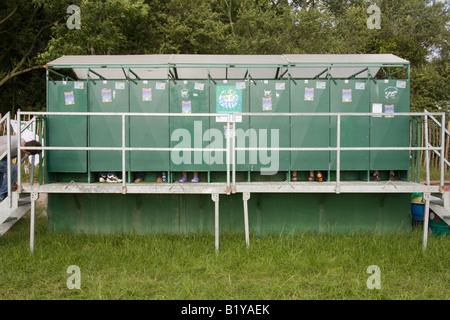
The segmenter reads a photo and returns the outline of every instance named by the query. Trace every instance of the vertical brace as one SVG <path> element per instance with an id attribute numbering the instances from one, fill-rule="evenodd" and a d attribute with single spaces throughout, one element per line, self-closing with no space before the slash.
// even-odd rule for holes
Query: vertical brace
<path id="1" fill-rule="evenodd" d="M 234 195 L 236 192 L 236 165 L 235 152 L 236 154 L 235 147 L 235 142 L 236 136 L 235 138 L 236 126 L 236 118 L 234 112 L 232 115 L 232 127 L 231 140 L 232 138 L 231 147 L 232 167 L 232 175 L 231 179 L 232 183 L 231 187 L 231 191 Z"/>
<path id="2" fill-rule="evenodd" d="M 340 146 L 341 136 L 340 138 L 341 132 L 341 116 L 339 115 L 337 115 L 337 140 L 336 144 L 337 146 L 336 169 L 336 193 L 339 194 L 340 192 L 340 150 L 341 152 Z"/>
<path id="3" fill-rule="evenodd" d="M 11 127 L 10 114 L 8 111 L 7 116 L 7 120 L 6 118 L 7 124 L 6 128 L 7 130 L 7 180 L 8 200 L 9 208 L 13 207 L 12 206 L 12 199 L 11 184 L 12 182 L 11 177 L 12 179 L 11 172 L 11 168 L 12 164 L 11 159 Z M 18 167 L 20 171 L 20 167 L 18 163 Z"/>
<path id="4" fill-rule="evenodd" d="M 218 252 L 219 248 L 219 194 L 211 194 L 211 197 L 215 204 L 215 247 L 216 253 Z"/>
<path id="5" fill-rule="evenodd" d="M 125 132 L 126 132 L 125 128 L 126 126 L 125 115 L 122 115 L 122 194 L 126 194 L 127 190 L 126 185 L 126 151 L 125 153 L 126 141 Z"/>
<path id="6" fill-rule="evenodd" d="M 247 249 L 249 246 L 249 231 L 248 212 L 248 201 L 250 198 L 250 193 L 243 193 L 243 197 L 244 215 L 244 222 L 245 234 L 245 238 Z"/>
<path id="7" fill-rule="evenodd" d="M 21 178 L 22 180 L 21 167 L 21 136 L 22 132 L 21 125 L 21 112 L 17 111 L 17 139 L 17 177 L 16 179 L 18 187 L 17 189 L 17 193 L 21 193 L 22 189 L 22 183 Z"/>
<path id="8" fill-rule="evenodd" d="M 227 124 L 226 135 L 225 133 L 226 145 L 226 157 L 227 177 L 227 184 L 226 191 L 227 195 L 230 195 L 231 191 L 231 189 L 230 184 L 231 186 L 230 179 L 230 155 L 231 151 L 230 148 L 231 138 L 229 134 L 230 132 L 230 126 L 231 116 L 232 115 L 228 114 Z"/>
<path id="9" fill-rule="evenodd" d="M 38 193 L 34 192 L 30 194 L 31 205 L 30 220 L 30 252 L 33 253 L 34 251 L 34 246 L 35 238 L 34 240 L 35 230 L 35 207 L 36 201 L 38 198 Z"/>
<path id="10" fill-rule="evenodd" d="M 441 138 L 440 165 L 440 187 L 442 191 L 444 187 L 444 182 L 445 168 L 444 164 L 445 154 L 445 127 L 446 123 L 445 122 L 446 120 L 445 113 L 444 113 L 441 118 Z"/>
<path id="11" fill-rule="evenodd" d="M 429 219 L 429 213 L 431 194 L 428 192 L 424 193 L 423 194 L 423 198 L 425 202 L 424 214 L 423 231 L 423 249 L 424 251 L 427 247 Z"/>
<path id="12" fill-rule="evenodd" d="M 428 149 L 430 145 L 429 144 L 428 125 L 428 117 L 425 113 L 424 120 L 424 130 L 425 142 L 425 146 L 427 149 L 425 150 L 426 154 L 426 183 L 428 187 L 430 184 L 430 168 L 429 151 Z"/>

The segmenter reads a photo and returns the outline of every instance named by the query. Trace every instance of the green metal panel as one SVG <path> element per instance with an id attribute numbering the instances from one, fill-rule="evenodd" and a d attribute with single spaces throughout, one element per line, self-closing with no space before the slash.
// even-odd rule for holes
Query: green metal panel
<path id="1" fill-rule="evenodd" d="M 47 137 L 46 142 L 47 146 L 58 147 L 86 147 L 87 143 L 87 116 L 48 116 L 47 121 Z M 87 93 L 86 82 L 80 81 L 48 81 L 48 100 L 47 111 L 52 112 L 87 112 Z M 47 153 L 47 160 L 46 165 L 48 172 L 87 172 L 87 151 L 67 151 L 49 150 Z"/>
<path id="2" fill-rule="evenodd" d="M 209 113 L 209 86 L 208 81 L 202 80 L 181 80 L 176 83 L 170 82 L 170 113 L 182 114 Z M 207 146 L 209 138 L 208 136 L 209 121 L 208 117 L 181 116 L 177 117 L 170 117 L 170 147 L 203 148 Z M 170 167 L 171 171 L 208 171 L 208 165 L 205 161 L 202 151 L 172 151 L 171 156 Z"/>
<path id="3" fill-rule="evenodd" d="M 215 113 L 222 114 L 222 117 L 211 118 L 210 123 L 212 141 L 212 136 L 217 134 L 219 139 L 221 137 L 221 143 L 226 149 L 226 125 L 227 127 L 226 117 L 227 113 L 240 112 L 249 112 L 249 84 L 248 80 L 217 80 L 216 83 L 211 82 L 211 86 L 210 113 Z M 251 133 L 249 129 L 249 117 L 241 117 L 241 119 L 237 119 L 235 131 L 236 137 L 236 147 L 248 147 Z M 257 160 L 249 159 L 249 151 L 237 151 L 235 157 L 236 171 L 249 171 L 249 164 L 256 163 Z M 210 168 L 211 171 L 226 171 L 226 152 L 213 154 L 217 161 L 211 163 Z"/>
<path id="4" fill-rule="evenodd" d="M 129 194 L 125 195 L 105 194 L 48 194 L 49 229 L 58 232 L 85 233 L 97 234 L 102 233 L 123 233 L 136 232 L 144 234 L 173 234 L 214 233 L 214 203 L 209 195 L 165 195 Z M 398 232 L 411 230 L 411 215 L 410 194 L 252 194 L 248 202 L 249 224 L 250 232 L 257 235 L 278 234 L 293 234 L 306 231 L 347 233 L 352 232 Z M 244 227 L 242 195 L 237 194 L 232 196 L 221 195 L 219 201 L 219 212 L 220 232 L 235 232 L 244 234 Z"/>
<path id="5" fill-rule="evenodd" d="M 326 113 L 330 111 L 330 82 L 327 80 L 296 80 L 295 83 L 291 81 L 291 112 L 296 113 Z M 330 142 L 330 136 L 329 132 L 330 122 L 330 118 L 321 116 L 311 117 L 291 117 L 291 143 L 292 147 L 328 147 Z M 329 166 L 330 155 L 328 151 L 293 151 L 291 154 L 291 170 L 328 170 Z"/>
<path id="6" fill-rule="evenodd" d="M 277 80 L 257 80 L 254 82 L 250 82 L 250 112 L 255 113 L 289 113 L 290 109 L 290 93 L 289 81 Z M 277 117 L 261 116 L 255 116 L 250 118 L 250 128 L 256 131 L 257 135 L 257 141 L 251 146 L 258 147 L 290 147 L 290 130 L 288 125 L 289 121 L 289 117 L 281 116 Z M 257 164 L 249 166 L 251 171 L 260 171 L 262 168 L 261 174 L 280 171 L 285 171 L 289 170 L 290 155 L 288 151 L 260 151 L 258 154 L 258 160 Z"/>
<path id="7" fill-rule="evenodd" d="M 129 112 L 129 89 L 128 82 L 124 80 L 115 81 L 111 80 L 106 81 L 98 80 L 88 82 L 89 92 L 89 112 Z M 89 139 L 89 146 L 94 147 L 122 147 L 122 120 L 121 116 L 89 116 L 89 129 L 88 133 Z M 106 171 L 122 171 L 122 155 L 121 151 L 89 151 L 89 167 L 91 172 Z"/>
<path id="8" fill-rule="evenodd" d="M 331 91 L 330 112 L 357 113 L 364 113 L 369 112 L 369 80 L 330 80 Z M 341 116 L 341 147 L 369 147 L 369 127 L 370 121 L 369 117 L 361 116 Z M 369 170 L 369 151 L 341 151 L 341 159 L 340 166 L 341 170 Z M 331 117 L 331 121 L 330 143 L 332 147 L 336 147 L 337 123 L 336 117 Z M 332 170 L 336 169 L 336 152 L 332 151 L 330 156 L 331 160 L 330 166 Z"/>
<path id="9" fill-rule="evenodd" d="M 169 85 L 167 80 L 141 80 L 143 81 L 130 82 L 130 112 L 135 113 L 169 113 Z M 170 146 L 169 141 L 169 117 L 144 117 L 132 116 L 130 119 L 130 147 L 156 147 L 167 148 Z M 131 171 L 169 171 L 169 156 L 171 154 L 167 151 L 130 151 L 130 163 Z"/>
<path id="10" fill-rule="evenodd" d="M 377 80 L 376 83 L 370 82 L 371 96 L 371 105 L 372 109 L 376 103 L 383 113 L 389 113 L 381 117 L 371 117 L 370 138 L 370 147 L 409 147 L 409 117 L 401 116 L 395 116 L 388 112 L 410 112 L 410 89 L 408 80 Z M 370 169 L 377 170 L 409 170 L 409 151 L 370 151 Z"/>

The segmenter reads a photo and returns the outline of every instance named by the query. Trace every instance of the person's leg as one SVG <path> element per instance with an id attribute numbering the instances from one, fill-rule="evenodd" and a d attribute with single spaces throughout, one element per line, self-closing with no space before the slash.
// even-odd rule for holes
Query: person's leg
<path id="1" fill-rule="evenodd" d="M 7 169 L 8 171 L 7 164 L 7 160 L 5 159 L 0 161 L 0 174 L 2 177 L 1 185 L 0 186 L 0 200 L 2 200 L 8 196 L 8 182 Z M 17 177 L 17 166 L 11 163 L 11 187 L 15 184 Z"/>
<path id="2" fill-rule="evenodd" d="M 199 182 L 198 172 L 194 172 L 194 174 L 193 172 L 194 178 L 190 181 L 195 183 L 198 182 Z"/>
<path id="3" fill-rule="evenodd" d="M 314 176 L 314 172 L 315 171 L 311 170 L 309 175 L 309 179 L 307 180 L 312 181 L 314 181 L 315 180 Z"/>
<path id="4" fill-rule="evenodd" d="M 380 179 L 379 171 L 378 170 L 374 170 L 376 171 L 373 171 L 372 176 L 371 174 L 370 180 L 375 181 L 379 181 Z"/>
<path id="5" fill-rule="evenodd" d="M 182 177 L 179 181 L 178 179 L 178 182 L 186 182 L 187 180 L 187 172 L 182 172 Z"/>
<path id="6" fill-rule="evenodd" d="M 144 176 L 145 176 L 144 172 L 135 172 L 134 175 L 135 178 L 134 183 L 138 183 L 143 181 L 144 180 Z"/>
<path id="7" fill-rule="evenodd" d="M 292 171 L 292 175 L 291 180 L 293 181 L 297 181 L 297 171 Z"/>
<path id="8" fill-rule="evenodd" d="M 390 170 L 389 180 L 398 180 L 398 178 L 394 171 L 395 170 Z"/>

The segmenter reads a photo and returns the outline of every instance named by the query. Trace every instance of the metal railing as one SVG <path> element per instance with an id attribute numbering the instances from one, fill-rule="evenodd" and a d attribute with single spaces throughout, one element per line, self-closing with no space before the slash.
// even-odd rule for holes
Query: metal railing
<path id="1" fill-rule="evenodd" d="M 445 127 L 445 113 L 431 113 L 426 111 L 421 113 L 401 113 L 389 114 L 389 116 L 410 117 L 423 117 L 427 120 L 428 116 L 437 121 L 434 116 L 441 117 L 442 144 L 438 147 L 431 146 L 426 139 L 425 147 L 341 147 L 341 117 L 382 117 L 388 115 L 384 113 L 235 113 L 229 114 L 205 113 L 186 113 L 182 114 L 168 113 L 119 113 L 97 112 L 24 112 L 18 111 L 17 116 L 19 124 L 22 115 L 48 116 L 116 116 L 122 118 L 122 126 L 121 135 L 123 144 L 119 147 L 27 147 L 28 150 L 63 150 L 70 151 L 74 150 L 99 151 L 121 151 L 122 157 L 122 192 L 126 194 L 126 151 L 219 151 L 226 152 L 226 170 L 227 180 L 226 184 L 227 194 L 234 193 L 236 189 L 236 151 L 336 151 L 336 193 L 340 193 L 341 179 L 341 151 L 348 151 L 426 151 L 426 163 L 427 185 L 430 185 L 430 165 L 428 156 L 430 151 L 437 152 L 441 159 L 440 164 L 440 185 L 442 190 L 444 183 L 444 163 L 450 164 L 445 157 L 445 134 L 449 134 Z M 230 125 L 233 129 L 231 137 L 226 139 L 226 148 L 187 148 L 175 147 L 171 148 L 131 147 L 126 147 L 126 117 L 218 117 L 226 116 L 227 132 L 230 132 Z M 283 148 L 261 147 L 236 147 L 236 118 L 245 116 L 258 117 L 336 117 L 337 122 L 336 129 L 336 147 L 287 147 Z M 18 170 L 17 183 L 21 191 L 21 170 Z M 18 142 L 18 153 L 23 149 Z M 425 120 L 425 133 L 429 129 Z"/>
<path id="2" fill-rule="evenodd" d="M 445 128 L 446 121 L 445 116 L 445 112 L 443 115 L 440 122 L 432 115 L 437 113 L 429 113 L 425 108 L 425 125 L 425 143 L 426 147 L 434 147 L 430 144 L 429 139 L 428 122 L 428 118 L 432 119 L 438 126 L 441 132 L 441 146 L 440 150 L 432 149 L 436 153 L 440 160 L 440 166 L 439 164 L 440 172 L 440 180 L 441 178 L 440 184 L 442 188 L 444 182 L 445 168 L 444 163 L 450 166 L 450 161 L 446 158 L 445 149 L 445 141 L 446 135 L 450 136 L 450 132 Z M 426 179 L 428 185 L 430 182 L 429 170 L 427 170 L 427 174 Z M 427 151 L 426 157 L 427 167 L 429 166 L 429 155 Z"/>

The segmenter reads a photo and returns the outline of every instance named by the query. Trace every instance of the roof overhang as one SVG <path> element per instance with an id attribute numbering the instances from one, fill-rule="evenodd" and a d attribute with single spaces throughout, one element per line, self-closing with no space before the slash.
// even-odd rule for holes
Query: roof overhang
<path id="1" fill-rule="evenodd" d="M 406 67 L 410 65 L 408 61 L 391 54 L 295 54 L 273 55 L 202 55 L 180 54 L 163 54 L 159 55 L 101 55 L 63 56 L 48 63 L 47 66 L 52 69 L 72 68 L 78 79 L 127 79 L 164 79 L 171 77 L 178 79 L 243 79 L 250 77 L 254 79 L 310 78 L 325 78 L 329 76 L 336 78 L 347 78 L 351 77 L 360 78 L 375 77 L 381 67 Z"/>

